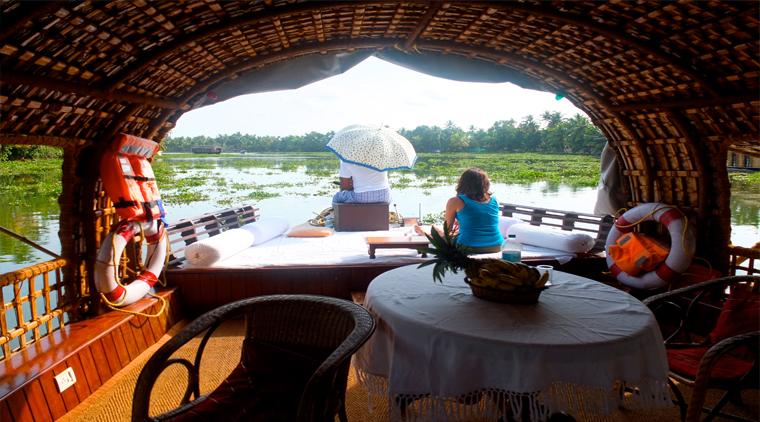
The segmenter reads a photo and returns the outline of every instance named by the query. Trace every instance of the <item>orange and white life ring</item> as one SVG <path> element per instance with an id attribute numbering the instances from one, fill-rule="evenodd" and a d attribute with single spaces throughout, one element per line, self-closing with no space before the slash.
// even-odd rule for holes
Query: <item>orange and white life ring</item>
<path id="1" fill-rule="evenodd" d="M 106 298 L 109 304 L 119 307 L 128 306 L 145 296 L 157 281 L 160 274 L 164 267 L 167 254 L 168 242 L 163 223 L 159 220 L 144 222 L 122 220 L 105 238 L 100 248 L 95 266 L 95 282 L 97 290 Z M 125 286 L 121 285 L 118 281 L 118 265 L 125 247 L 135 234 L 142 230 L 148 243 L 147 254 L 144 268 L 135 280 Z"/>
<path id="2" fill-rule="evenodd" d="M 696 244 L 694 233 L 687 225 L 687 220 L 684 214 L 678 209 L 666 204 L 658 203 L 646 203 L 629 210 L 616 220 L 615 224 L 611 229 L 606 241 L 606 262 L 613 276 L 624 285 L 639 289 L 650 290 L 666 286 L 675 280 L 688 268 L 695 250 Z M 662 224 L 668 229 L 671 239 L 671 248 L 666 260 L 653 271 L 646 272 L 636 277 L 632 277 L 620 269 L 615 263 L 611 256 L 609 248 L 624 234 L 632 231 L 635 225 L 644 221 L 656 221 Z"/>

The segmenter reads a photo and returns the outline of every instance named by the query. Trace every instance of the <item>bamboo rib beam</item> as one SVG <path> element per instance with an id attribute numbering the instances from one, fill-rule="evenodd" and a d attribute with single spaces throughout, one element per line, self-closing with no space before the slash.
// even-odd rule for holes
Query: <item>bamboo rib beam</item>
<path id="1" fill-rule="evenodd" d="M 715 142 L 715 141 L 726 142 L 731 142 L 732 144 L 743 143 L 749 143 L 753 144 L 760 145 L 760 132 L 754 132 L 750 133 L 734 134 L 721 135 L 717 135 L 702 137 L 701 140 Z"/>
<path id="2" fill-rule="evenodd" d="M 588 86 L 570 77 L 563 72 L 554 70 L 538 62 L 510 53 L 499 50 L 473 46 L 460 43 L 431 41 L 423 41 L 417 43 L 417 48 L 428 50 L 443 50 L 458 51 L 474 55 L 499 59 L 503 59 L 509 62 L 517 63 L 552 77 L 560 82 L 581 92 L 604 108 L 609 108 L 609 101 L 599 96 Z M 541 84 L 541 80 L 536 80 L 537 83 Z"/>
<path id="3" fill-rule="evenodd" d="M 97 87 L 59 80 L 47 77 L 22 73 L 16 71 L 4 69 L 0 76 L 0 83 L 5 84 L 16 84 L 48 89 L 56 91 L 74 93 L 80 95 L 106 100 L 110 102 L 119 101 L 146 105 L 164 108 L 178 109 L 182 109 L 187 106 L 175 101 L 154 97 L 147 96 L 120 91 L 108 91 Z"/>
<path id="4" fill-rule="evenodd" d="M 34 135 L 18 134 L 0 133 L 0 145 L 42 145 L 67 148 L 68 147 L 83 146 L 87 145 L 90 141 L 73 137 L 66 137 L 46 135 Z"/>
<path id="5" fill-rule="evenodd" d="M 312 54 L 319 54 L 324 51 L 348 49 L 377 49 L 394 47 L 395 45 L 392 39 L 386 40 L 342 40 L 319 43 L 285 49 L 273 54 L 269 54 L 265 56 L 257 56 L 214 74 L 194 87 L 180 98 L 178 102 L 187 103 L 198 94 L 206 92 L 213 86 L 227 78 L 231 77 L 239 72 L 291 57 Z M 418 49 L 437 51 L 452 50 L 510 62 L 517 63 L 552 77 L 567 86 L 581 92 L 602 107 L 606 108 L 610 105 L 605 99 L 597 95 L 587 86 L 571 78 L 540 63 L 502 51 L 479 47 L 474 47 L 459 43 L 428 41 L 424 41 L 416 44 Z M 541 80 L 536 80 L 537 84 L 542 84 Z"/>
<path id="6" fill-rule="evenodd" d="M 394 40 L 390 39 L 380 40 L 369 39 L 365 40 L 342 40 L 311 44 L 280 50 L 279 52 L 262 56 L 256 56 L 225 69 L 212 75 L 207 79 L 200 82 L 185 94 L 178 100 L 183 103 L 187 103 L 198 94 L 207 92 L 210 88 L 223 80 L 243 71 L 264 65 L 291 57 L 302 56 L 313 54 L 320 54 L 326 51 L 331 51 L 344 50 L 349 48 L 354 49 L 373 49 L 392 48 L 395 44 Z"/>
<path id="7" fill-rule="evenodd" d="M 613 112 L 634 111 L 654 109 L 679 108 L 692 108 L 705 107 L 729 104 L 748 103 L 753 103 L 760 104 L 760 98 L 756 95 L 741 95 L 735 96 L 708 98 L 700 98 L 684 100 L 664 101 L 657 102 L 639 103 L 616 105 L 610 105 L 609 110 Z"/>
<path id="8" fill-rule="evenodd" d="M 160 115 L 153 119 L 152 120 L 147 130 L 143 133 L 143 137 L 147 139 L 152 139 L 158 131 L 163 125 L 177 110 L 173 110 L 167 109 L 162 111 Z"/>
<path id="9" fill-rule="evenodd" d="M 444 3 L 433 3 L 422 17 L 418 23 L 408 36 L 403 46 L 403 50 L 406 51 L 410 49 L 414 44 L 418 37 L 427 26 L 436 13 L 440 10 Z"/>
<path id="10" fill-rule="evenodd" d="M 58 2 L 54 1 L 46 2 L 23 2 L 18 2 L 17 9 L 7 14 L 7 16 L 3 16 L 2 29 L 0 32 L 0 43 L 20 28 L 24 26 L 27 22 L 36 20 L 43 16 L 50 14 L 57 8 L 61 6 Z"/>
<path id="11" fill-rule="evenodd" d="M 694 72 L 687 64 L 673 56 L 664 52 L 657 46 L 621 32 L 617 28 L 606 26 L 589 19 L 575 15 L 560 12 L 540 6 L 534 6 L 530 4 L 510 1 L 511 2 L 469 2 L 473 6 L 480 5 L 497 9 L 517 10 L 534 15 L 541 16 L 572 24 L 582 28 L 587 28 L 613 40 L 618 40 L 660 60 L 668 64 L 682 73 L 688 76 L 705 88 L 712 96 L 719 97 L 719 89 L 711 84 L 708 79 Z"/>
<path id="12" fill-rule="evenodd" d="M 350 1 L 340 2 L 308 2 L 274 8 L 254 15 L 242 15 L 238 17 L 226 20 L 222 23 L 207 26 L 177 39 L 157 47 L 138 59 L 129 66 L 123 69 L 115 75 L 104 82 L 103 89 L 107 91 L 113 90 L 129 78 L 147 67 L 164 56 L 192 43 L 197 42 L 225 31 L 242 26 L 254 24 L 258 22 L 279 19 L 283 16 L 294 15 L 302 13 L 310 13 L 315 10 L 330 9 L 338 9 L 346 7 L 355 7 L 358 3 Z"/>
<path id="13" fill-rule="evenodd" d="M 133 75 L 146 68 L 152 63 L 186 45 L 210 37 L 239 26 L 249 25 L 266 20 L 277 20 L 281 17 L 303 13 L 310 14 L 315 11 L 357 6 L 357 2 L 308 2 L 290 6 L 277 7 L 252 16 L 244 15 L 228 20 L 223 23 L 212 25 L 160 46 L 140 58 L 105 82 L 103 89 L 107 91 L 113 90 Z M 635 49 L 652 56 L 666 63 L 700 84 L 714 97 L 719 97 L 718 90 L 704 77 L 691 69 L 680 60 L 637 38 L 617 31 L 589 19 L 517 2 L 472 2 L 467 5 L 502 10 L 515 10 L 572 24 L 582 28 L 587 28 L 614 40 L 619 40 Z M 409 39 L 417 39 L 419 33 L 413 34 L 417 30 L 422 31 L 429 21 L 425 22 L 426 14 L 410 34 Z M 398 4 L 398 1 L 378 1 L 372 3 L 377 5 Z M 429 7 L 442 7 L 437 2 L 431 2 Z"/>
<path id="14" fill-rule="evenodd" d="M 710 193 L 709 184 L 712 173 L 708 171 L 708 166 L 706 162 L 705 155 L 696 139 L 689 130 L 687 125 L 684 121 L 683 117 L 677 114 L 671 109 L 667 109 L 666 113 L 668 117 L 675 125 L 677 129 L 681 132 L 688 147 L 691 151 L 696 165 L 696 169 L 699 174 L 698 181 L 698 216 L 700 227 L 706 222 L 710 215 L 709 210 Z M 706 237 L 698 240 L 698 244 L 702 244 Z M 705 236 L 704 232 L 699 236 Z"/>
<path id="15" fill-rule="evenodd" d="M 628 119 L 618 113 L 615 117 L 618 122 L 622 125 L 624 129 L 628 134 L 639 154 L 642 166 L 641 173 L 645 179 L 644 194 L 645 198 L 641 201 L 642 203 L 653 202 L 654 200 L 654 173 L 646 146 L 642 139 L 640 138 Z"/>

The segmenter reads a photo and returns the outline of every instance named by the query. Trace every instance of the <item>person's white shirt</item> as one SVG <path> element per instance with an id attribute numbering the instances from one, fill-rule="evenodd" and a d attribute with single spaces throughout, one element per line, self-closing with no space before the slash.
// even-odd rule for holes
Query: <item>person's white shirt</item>
<path id="1" fill-rule="evenodd" d="M 390 188 L 388 180 L 387 172 L 382 172 L 362 166 L 345 162 L 340 159 L 340 166 L 339 177 L 344 178 L 353 178 L 353 190 L 357 193 L 366 192 Z"/>

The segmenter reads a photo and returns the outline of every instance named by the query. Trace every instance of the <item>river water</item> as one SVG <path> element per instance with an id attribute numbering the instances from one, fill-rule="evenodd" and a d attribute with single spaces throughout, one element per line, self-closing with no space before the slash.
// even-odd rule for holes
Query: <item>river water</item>
<path id="1" fill-rule="evenodd" d="M 159 159 L 179 169 L 177 177 L 199 180 L 202 186 L 161 188 L 166 201 L 167 219 L 173 221 L 234 205 L 255 203 L 261 216 L 281 216 L 286 218 L 292 226 L 303 223 L 331 205 L 331 197 L 338 189 L 332 182 L 337 180 L 338 161 L 333 157 L 302 156 L 294 154 L 272 155 L 227 155 L 197 158 L 172 158 L 172 154 L 165 154 Z M 39 196 L 33 188 L 35 183 L 52 181 L 21 176 L 11 180 L 0 180 L 0 186 L 28 186 L 28 189 L 0 190 L 0 204 L 16 204 L 12 206 L 0 205 L 0 225 L 24 236 L 55 253 L 59 253 L 58 228 L 59 207 L 56 202 Z M 499 201 L 559 210 L 593 213 L 597 193 L 596 188 L 571 186 L 557 183 L 536 182 L 527 184 L 506 184 L 494 183 L 491 190 Z M 432 184 L 428 176 L 418 179 L 413 172 L 389 172 L 392 185 L 392 202 L 403 217 L 416 217 L 442 213 L 448 198 L 455 195 L 456 176 L 440 177 Z M 732 188 L 731 204 L 732 220 L 732 242 L 736 245 L 750 247 L 760 240 L 760 185 L 735 184 Z M 0 274 L 29 266 L 49 259 L 48 255 L 0 232 Z M 207 196 L 203 200 L 183 204 L 178 201 L 188 189 L 195 189 Z M 262 197 L 275 194 L 280 196 Z"/>

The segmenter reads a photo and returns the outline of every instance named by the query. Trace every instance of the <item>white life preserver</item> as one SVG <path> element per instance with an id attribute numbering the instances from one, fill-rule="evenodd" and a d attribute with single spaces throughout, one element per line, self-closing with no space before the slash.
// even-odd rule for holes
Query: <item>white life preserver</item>
<path id="1" fill-rule="evenodd" d="M 679 277 L 690 265 L 696 246 L 695 236 L 691 228 L 685 229 L 688 223 L 684 214 L 678 209 L 666 204 L 658 203 L 646 203 L 629 210 L 617 219 L 606 240 L 606 262 L 613 276 L 624 285 L 639 289 L 650 290 L 666 286 Z M 617 240 L 624 234 L 632 231 L 635 225 L 644 221 L 656 221 L 664 225 L 669 231 L 671 239 L 671 249 L 666 260 L 653 271 L 646 272 L 636 277 L 632 277 L 620 269 L 611 257 L 609 247 L 616 244 Z"/>
<path id="2" fill-rule="evenodd" d="M 155 220 L 148 222 L 142 222 L 131 220 L 121 220 L 102 242 L 95 266 L 95 285 L 99 293 L 103 295 L 109 304 L 120 307 L 127 306 L 144 297 L 158 280 L 160 274 L 165 264 L 168 241 L 162 220 Z M 125 286 L 118 283 L 117 278 L 119 261 L 126 245 L 141 228 L 148 243 L 146 260 L 144 268 L 133 282 Z"/>

